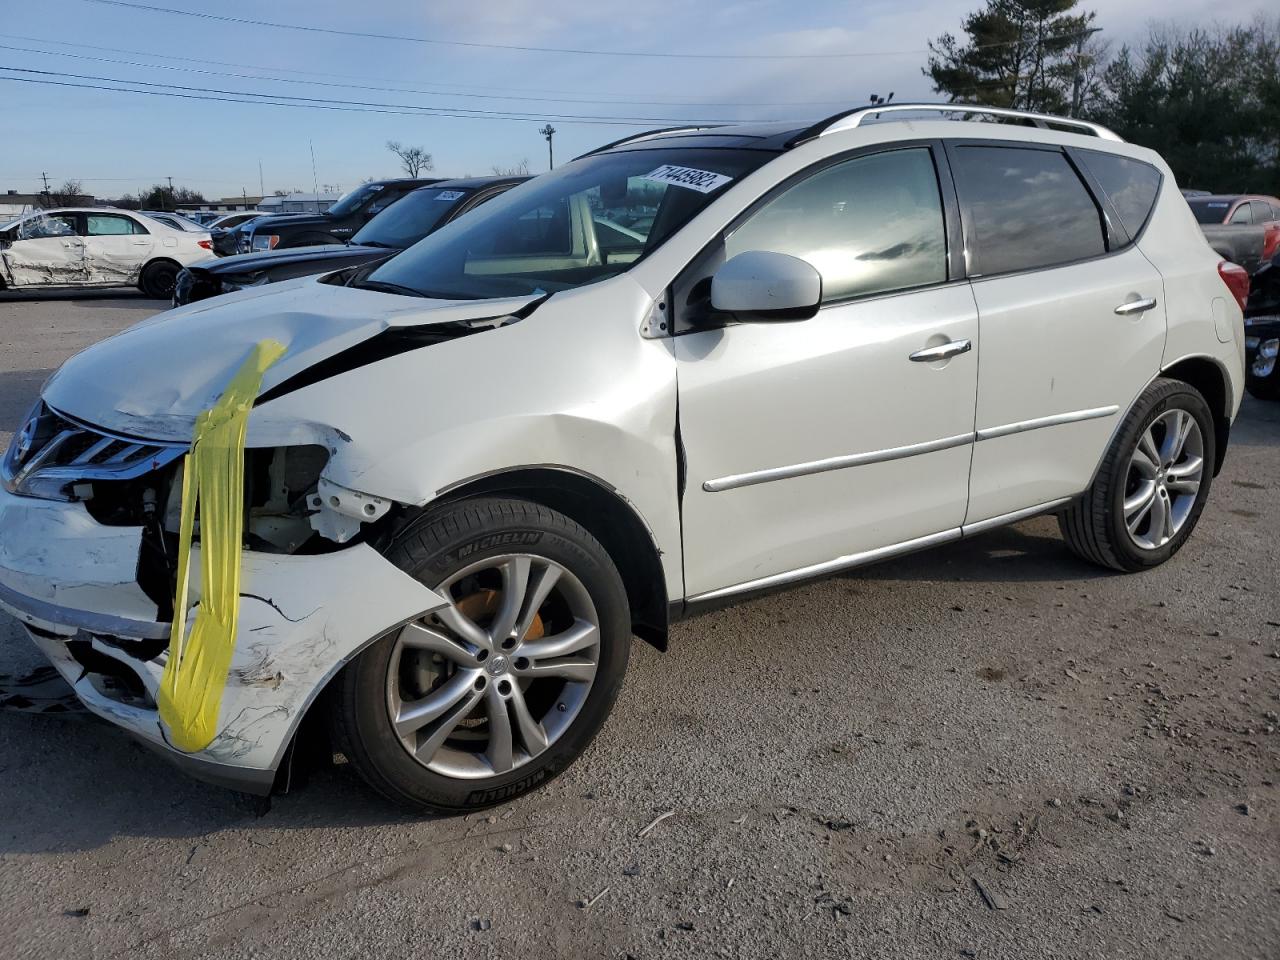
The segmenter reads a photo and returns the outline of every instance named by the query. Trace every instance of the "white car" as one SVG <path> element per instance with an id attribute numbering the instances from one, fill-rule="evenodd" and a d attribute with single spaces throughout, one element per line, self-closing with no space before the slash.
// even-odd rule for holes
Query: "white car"
<path id="1" fill-rule="evenodd" d="M 5 459 L 0 497 L 0 597 L 89 707 L 200 776 L 247 791 L 269 791 L 306 716 L 320 710 L 353 768 L 394 801 L 448 812 L 480 808 L 527 792 L 565 768 L 600 729 L 621 687 L 632 634 L 664 648 L 670 622 L 700 610 L 1052 512 L 1075 553 L 1112 570 L 1141 571 L 1166 561 L 1187 542 L 1221 464 L 1243 389 L 1242 273 L 1213 255 L 1161 157 L 1090 124 L 986 108 L 891 105 L 849 112 L 808 127 L 777 124 L 652 132 L 605 147 L 523 184 L 381 264 L 252 289 L 172 311 L 82 352 L 52 377 Z M 259 340 L 284 344 L 249 417 L 238 634 L 212 743 L 186 754 L 174 747 L 155 703 L 173 614 L 179 462 L 199 413 L 210 407 Z M 656 206 L 644 228 L 596 230 L 607 209 Z M 961 112 L 1014 117 L 1016 124 L 947 120 Z"/>
<path id="2" fill-rule="evenodd" d="M 55 286 L 99 286 L 136 285 L 150 297 L 169 299 L 178 272 L 182 267 L 211 257 L 210 233 L 175 228 L 133 211 L 108 208 L 60 208 L 33 212 L 0 226 L 0 289 L 24 289 Z"/>

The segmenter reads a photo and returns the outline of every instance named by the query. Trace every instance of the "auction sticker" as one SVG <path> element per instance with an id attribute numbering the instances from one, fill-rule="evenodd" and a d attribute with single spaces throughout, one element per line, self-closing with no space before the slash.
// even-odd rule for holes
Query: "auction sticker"
<path id="1" fill-rule="evenodd" d="M 434 199 L 438 201 L 454 201 L 462 198 L 465 194 L 461 191 L 447 190 L 438 192 Z"/>
<path id="2" fill-rule="evenodd" d="M 647 180 L 668 184 L 694 190 L 703 193 L 711 192 L 734 179 L 730 176 L 704 170 L 668 164 L 658 168 L 641 178 Z"/>

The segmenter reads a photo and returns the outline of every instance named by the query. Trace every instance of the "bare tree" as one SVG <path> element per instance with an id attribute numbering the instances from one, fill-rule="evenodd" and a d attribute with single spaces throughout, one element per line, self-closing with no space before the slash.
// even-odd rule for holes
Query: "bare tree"
<path id="1" fill-rule="evenodd" d="M 386 144 L 387 148 L 399 158 L 407 176 L 415 178 L 433 169 L 433 156 L 423 148 L 403 145 L 397 141 L 388 140 Z"/>
<path id="2" fill-rule="evenodd" d="M 526 157 L 517 163 L 508 167 L 504 167 L 495 164 L 491 168 L 493 176 L 528 176 L 530 173 L 530 160 Z"/>
<path id="3" fill-rule="evenodd" d="M 82 183 L 77 180 L 67 179 L 59 186 L 48 192 L 50 207 L 63 207 L 76 205 L 84 195 Z"/>

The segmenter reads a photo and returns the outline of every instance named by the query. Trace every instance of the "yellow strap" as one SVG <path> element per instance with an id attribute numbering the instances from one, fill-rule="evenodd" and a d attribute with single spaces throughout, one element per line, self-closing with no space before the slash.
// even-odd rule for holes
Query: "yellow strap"
<path id="1" fill-rule="evenodd" d="M 191 449 L 184 459 L 176 596 L 168 660 L 161 680 L 158 711 L 172 744 L 182 751 L 193 752 L 204 749 L 215 737 L 221 701 L 234 649 L 239 608 L 244 498 L 244 448 L 248 417 L 266 371 L 287 349 L 272 339 L 257 343 L 216 404 L 196 417 Z M 201 517 L 201 596 L 188 637 L 187 628 L 190 555 L 197 507 Z"/>

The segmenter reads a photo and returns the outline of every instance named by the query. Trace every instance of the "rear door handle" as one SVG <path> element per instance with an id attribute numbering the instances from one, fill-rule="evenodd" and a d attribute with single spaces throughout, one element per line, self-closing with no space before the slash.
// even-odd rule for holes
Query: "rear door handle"
<path id="1" fill-rule="evenodd" d="M 910 360 L 916 362 L 934 362 L 948 359 L 967 352 L 971 350 L 971 342 L 968 338 L 952 341 L 940 345 L 919 350 L 909 355 Z"/>
<path id="2" fill-rule="evenodd" d="M 1129 316 L 1139 314 L 1156 308 L 1158 301 L 1154 298 L 1143 298 L 1128 301 L 1116 307 L 1114 311 L 1116 315 L 1125 316 Z"/>

